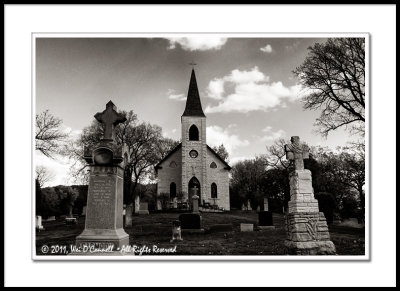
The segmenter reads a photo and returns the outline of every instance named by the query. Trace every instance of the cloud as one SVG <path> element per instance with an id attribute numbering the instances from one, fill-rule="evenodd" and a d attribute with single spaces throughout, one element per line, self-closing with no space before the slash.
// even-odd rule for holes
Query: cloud
<path id="1" fill-rule="evenodd" d="M 182 37 L 178 38 L 167 38 L 169 42 L 169 46 L 168 49 L 175 49 L 177 44 L 179 44 L 183 50 L 192 51 L 196 51 L 196 50 L 200 51 L 211 50 L 219 50 L 227 42 L 227 38 L 213 37 Z"/>
<path id="2" fill-rule="evenodd" d="M 271 126 L 267 126 L 261 131 L 265 132 L 265 134 L 260 140 L 264 142 L 269 141 L 273 141 L 281 138 L 287 135 L 285 131 L 281 129 L 277 131 L 272 131 L 272 127 Z"/>
<path id="3" fill-rule="evenodd" d="M 269 44 L 268 44 L 264 47 L 260 48 L 260 49 L 262 52 L 271 53 L 273 52 L 272 46 Z"/>
<path id="4" fill-rule="evenodd" d="M 222 79 L 216 79 L 218 78 L 211 80 L 206 90 L 206 94 L 208 94 L 208 97 L 215 99 L 220 100 L 222 99 L 222 95 L 224 92 L 224 80 Z"/>
<path id="5" fill-rule="evenodd" d="M 280 81 L 269 83 L 269 77 L 259 70 L 257 66 L 248 71 L 233 70 L 230 74 L 221 78 L 215 78 L 210 82 L 206 91 L 209 98 L 220 100 L 218 104 L 214 106 L 208 105 L 205 110 L 206 113 L 229 112 L 240 112 L 245 113 L 259 110 L 266 111 L 282 105 L 286 101 L 293 101 L 299 99 L 301 92 L 301 86 L 297 85 L 286 87 Z M 225 94 L 225 87 L 233 88 L 233 92 L 229 94 Z"/>
<path id="6" fill-rule="evenodd" d="M 254 159 L 254 156 L 253 158 L 249 157 L 239 156 L 237 157 L 232 157 L 230 160 L 230 165 L 232 166 L 241 161 L 247 160 Z"/>
<path id="7" fill-rule="evenodd" d="M 188 98 L 182 93 L 180 94 L 176 94 L 176 91 L 172 89 L 168 89 L 167 94 L 168 98 L 173 100 L 180 101 L 184 101 Z"/>
<path id="8" fill-rule="evenodd" d="M 48 182 L 46 186 L 69 185 L 69 171 L 71 164 L 68 159 L 57 155 L 57 159 L 52 159 L 45 156 L 38 151 L 36 151 L 35 158 L 35 166 L 44 166 L 50 173 L 54 174 L 54 179 Z"/>
<path id="9" fill-rule="evenodd" d="M 230 155 L 231 155 L 236 148 L 245 146 L 249 145 L 249 141 L 247 140 L 242 140 L 239 136 L 235 134 L 231 134 L 228 129 L 223 129 L 222 127 L 218 126 L 209 126 L 206 128 L 207 138 L 207 142 L 211 147 L 216 146 L 223 144 Z"/>
<path id="10" fill-rule="evenodd" d="M 297 49 L 300 44 L 300 41 L 296 40 L 296 41 L 289 45 L 285 45 L 285 47 L 284 47 L 286 51 L 292 51 L 296 49 Z"/>

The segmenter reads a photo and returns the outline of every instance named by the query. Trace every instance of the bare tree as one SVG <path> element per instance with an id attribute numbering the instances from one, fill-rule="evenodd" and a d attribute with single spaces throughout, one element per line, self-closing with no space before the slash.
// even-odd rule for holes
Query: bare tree
<path id="1" fill-rule="evenodd" d="M 69 134 L 61 129 L 62 120 L 54 116 L 48 110 L 36 115 L 36 127 L 35 138 L 36 144 L 35 148 L 41 152 L 48 157 L 53 158 L 55 154 L 59 153 L 60 147 L 61 142 L 65 141 Z"/>
<path id="2" fill-rule="evenodd" d="M 304 108 L 312 110 L 322 110 L 320 117 L 315 121 L 319 129 L 319 133 L 326 137 L 330 132 L 340 127 L 344 127 L 352 132 L 364 134 L 365 122 L 365 38 L 333 38 L 328 39 L 326 43 L 317 43 L 313 46 L 309 48 L 309 53 L 302 65 L 296 68 L 293 72 L 299 79 L 302 86 L 308 90 L 302 99 Z"/>
<path id="3" fill-rule="evenodd" d="M 147 178 L 151 177 L 154 165 L 159 161 L 174 147 L 179 143 L 172 140 L 163 138 L 161 128 L 158 126 L 147 123 L 138 123 L 137 117 L 132 110 L 128 112 L 120 111 L 126 116 L 127 120 L 116 127 L 116 143 L 120 145 L 125 145 L 129 153 L 129 162 L 126 164 L 124 174 L 124 202 L 130 204 L 134 199 L 135 189 L 138 184 Z M 66 154 L 74 163 L 70 170 L 70 174 L 76 182 L 88 182 L 87 164 L 83 159 L 83 146 L 92 147 L 103 137 L 103 126 L 94 119 L 91 125 L 84 128 L 79 138 L 75 141 L 70 143 L 65 149 Z"/>
<path id="4" fill-rule="evenodd" d="M 282 168 L 282 167 L 288 171 L 290 162 L 286 160 L 285 144 L 289 144 L 291 142 L 281 138 L 277 140 L 276 140 L 273 145 L 267 147 L 267 152 L 268 152 L 264 159 L 267 167 L 270 168 Z"/>
<path id="5" fill-rule="evenodd" d="M 45 167 L 43 166 L 36 166 L 36 180 L 38 181 L 40 188 L 42 188 L 49 182 L 54 179 L 55 175 Z"/>

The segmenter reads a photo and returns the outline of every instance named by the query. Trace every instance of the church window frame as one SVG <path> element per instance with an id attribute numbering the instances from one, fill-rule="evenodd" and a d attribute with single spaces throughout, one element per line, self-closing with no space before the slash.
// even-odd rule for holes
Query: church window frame
<path id="1" fill-rule="evenodd" d="M 176 187 L 176 183 L 175 182 L 171 182 L 170 185 L 170 198 L 174 198 L 177 197 Z"/>
<path id="2" fill-rule="evenodd" d="M 211 198 L 213 199 L 217 199 L 218 197 L 218 188 L 216 183 L 212 183 L 211 186 Z"/>
<path id="3" fill-rule="evenodd" d="M 192 124 L 189 129 L 189 141 L 197 141 L 201 140 L 199 139 L 200 135 L 199 136 L 199 131 L 198 127 L 194 124 Z"/>

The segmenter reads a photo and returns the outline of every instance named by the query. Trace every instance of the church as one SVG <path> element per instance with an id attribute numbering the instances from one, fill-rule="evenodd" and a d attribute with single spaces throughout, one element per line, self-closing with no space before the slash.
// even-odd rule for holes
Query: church
<path id="1" fill-rule="evenodd" d="M 180 192 L 183 196 L 182 200 L 187 202 L 192 206 L 192 197 L 195 195 L 199 196 L 199 204 L 202 205 L 206 204 L 215 205 L 224 210 L 230 210 L 229 189 L 229 173 L 231 169 L 227 162 L 216 153 L 206 142 L 206 117 L 203 111 L 200 98 L 194 69 L 192 69 L 185 109 L 181 118 L 181 132 L 182 142 L 177 146 L 156 165 L 155 169 L 158 180 L 157 189 L 157 196 L 163 193 L 168 193 L 172 202 Z"/>

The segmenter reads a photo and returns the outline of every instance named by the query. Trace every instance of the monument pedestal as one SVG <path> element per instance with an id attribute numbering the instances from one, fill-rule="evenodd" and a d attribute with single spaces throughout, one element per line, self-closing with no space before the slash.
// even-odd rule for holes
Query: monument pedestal
<path id="1" fill-rule="evenodd" d="M 287 238 L 285 242 L 285 246 L 289 255 L 336 255 L 335 247 L 330 238 L 329 232 L 326 220 L 323 212 L 319 212 L 318 201 L 314 197 L 311 174 L 309 170 L 302 169 L 293 171 L 289 176 L 290 182 L 290 187 L 291 199 L 288 203 L 288 212 L 285 223 L 286 228 Z"/>
<path id="2" fill-rule="evenodd" d="M 85 224 L 85 230 L 76 239 L 76 244 L 79 248 L 85 245 L 94 245 L 102 248 L 110 245 L 114 245 L 114 249 L 120 248 L 124 245 L 129 245 L 129 236 L 123 229 L 123 175 L 123 169 L 119 166 L 105 166 L 91 165 L 87 204 L 87 208 Z"/>
<path id="3" fill-rule="evenodd" d="M 288 213 L 286 219 L 286 227 L 287 239 L 284 241 L 289 255 L 334 255 L 336 252 L 334 244 L 330 241 L 330 237 L 326 220 L 322 212 L 298 212 L 294 213 Z"/>

